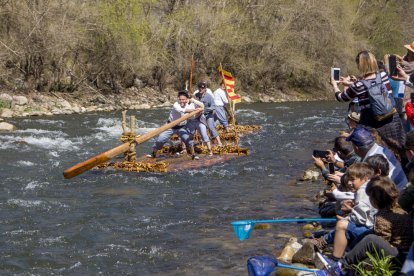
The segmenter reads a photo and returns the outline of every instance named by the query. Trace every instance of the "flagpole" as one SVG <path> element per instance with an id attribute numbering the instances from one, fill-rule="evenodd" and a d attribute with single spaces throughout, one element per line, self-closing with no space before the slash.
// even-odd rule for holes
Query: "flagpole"
<path id="1" fill-rule="evenodd" d="M 190 97 L 192 94 L 192 78 L 194 77 L 192 77 L 194 66 L 194 52 L 192 55 L 190 67 L 189 85 L 189 90 L 188 90 Z"/>

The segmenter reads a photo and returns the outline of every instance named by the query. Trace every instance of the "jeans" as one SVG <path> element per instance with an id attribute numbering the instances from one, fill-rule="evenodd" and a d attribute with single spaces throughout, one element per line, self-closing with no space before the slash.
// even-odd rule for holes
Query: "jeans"
<path id="1" fill-rule="evenodd" d="M 226 112 L 224 106 L 216 106 L 216 112 L 215 116 L 218 121 L 222 124 L 224 128 L 228 128 L 229 124 L 228 123 Z"/>
<path id="2" fill-rule="evenodd" d="M 381 255 L 381 250 L 384 250 L 384 255 L 389 256 L 396 257 L 399 253 L 397 248 L 393 247 L 386 241 L 381 237 L 374 234 L 369 234 L 356 244 L 354 248 L 345 255 L 344 260 L 347 265 L 357 264 L 362 261 L 368 258 L 367 251 L 375 256 L 376 252 Z"/>
<path id="3" fill-rule="evenodd" d="M 194 120 L 188 120 L 187 124 L 187 128 L 189 132 L 191 135 L 195 135 L 195 131 L 198 130 L 201 136 L 204 143 L 210 142 L 210 140 L 208 136 L 207 131 L 206 125 L 205 125 L 198 120 L 196 119 L 192 119 Z"/>
<path id="4" fill-rule="evenodd" d="M 219 136 L 219 135 L 216 129 L 215 125 L 214 112 L 204 115 L 206 116 L 207 126 L 211 134 L 211 136 L 213 139 Z"/>
<path id="5" fill-rule="evenodd" d="M 187 127 L 181 127 L 183 128 L 175 129 L 169 129 L 161 133 L 156 140 L 156 141 L 152 147 L 153 150 L 157 150 L 161 149 L 164 145 L 164 144 L 168 142 L 170 138 L 173 134 L 177 134 L 180 137 L 181 141 L 185 143 L 187 147 L 191 147 L 193 146 L 193 142 L 191 138 L 190 137 L 189 133 L 186 128 Z"/>
<path id="6" fill-rule="evenodd" d="M 372 229 L 369 228 L 365 226 L 358 226 L 351 222 L 349 222 L 345 233 L 347 239 L 349 243 L 351 243 L 356 240 L 356 239 L 361 238 L 366 235 L 372 233 Z M 325 235 L 325 239 L 328 244 L 333 244 L 334 241 L 335 231 L 332 231 Z"/>

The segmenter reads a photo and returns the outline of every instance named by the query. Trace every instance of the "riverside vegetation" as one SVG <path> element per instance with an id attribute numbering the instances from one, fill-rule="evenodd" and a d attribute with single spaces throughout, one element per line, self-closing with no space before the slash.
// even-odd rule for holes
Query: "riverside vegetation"
<path id="1" fill-rule="evenodd" d="M 87 1 L 81 0 L 64 1 L 57 0 L 0 0 L 0 91 L 7 94 L 0 98 L 0 108 L 12 107 L 15 115 L 57 114 L 64 108 L 64 113 L 123 108 L 139 108 L 168 103 L 178 89 L 183 89 L 189 74 L 192 53 L 195 57 L 194 82 L 202 78 L 207 80 L 214 89 L 219 81 L 217 70 L 219 64 L 234 74 L 237 80 L 236 89 L 245 101 L 276 101 L 322 99 L 331 99 L 327 87 L 330 66 L 341 67 L 343 73 L 355 72 L 354 56 L 361 49 L 370 49 L 379 57 L 386 53 L 405 53 L 402 45 L 412 41 L 414 36 L 413 21 L 414 8 L 410 0 L 322 0 L 318 1 L 302 0 L 289 1 L 283 0 L 94 0 Z M 29 96 L 27 104 L 20 105 L 12 98 L 19 95 Z"/>

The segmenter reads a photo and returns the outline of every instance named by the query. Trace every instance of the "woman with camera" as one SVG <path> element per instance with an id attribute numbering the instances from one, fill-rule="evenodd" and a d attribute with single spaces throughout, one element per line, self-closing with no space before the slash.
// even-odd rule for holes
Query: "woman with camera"
<path id="1" fill-rule="evenodd" d="M 389 145 L 391 145 L 401 151 L 405 142 L 405 132 L 398 114 L 394 108 L 390 109 L 389 113 L 378 117 L 376 111 L 377 103 L 373 103 L 370 94 L 374 89 L 386 89 L 388 95 L 392 94 L 391 86 L 386 72 L 379 72 L 377 61 L 374 55 L 367 51 L 361 51 L 356 57 L 356 64 L 361 76 L 359 80 L 353 80 L 349 77 L 341 77 L 339 83 L 344 86 L 344 92 L 338 88 L 338 84 L 335 80 L 331 79 L 331 84 L 335 90 L 335 94 L 337 101 L 346 102 L 357 99 L 356 106 L 360 113 L 360 120 L 359 125 L 368 128 L 375 128 L 378 132 L 383 140 Z"/>

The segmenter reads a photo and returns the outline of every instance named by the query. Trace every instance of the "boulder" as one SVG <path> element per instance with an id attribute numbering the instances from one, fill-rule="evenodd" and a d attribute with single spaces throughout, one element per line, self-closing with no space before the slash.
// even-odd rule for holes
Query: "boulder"
<path id="1" fill-rule="evenodd" d="M 13 103 L 16 105 L 22 106 L 27 104 L 28 102 L 28 101 L 27 97 L 23 96 L 13 96 Z"/>
<path id="2" fill-rule="evenodd" d="M 0 122 L 0 131 L 13 131 L 17 128 L 15 126 L 9 123 L 5 122 Z"/>
<path id="3" fill-rule="evenodd" d="M 290 238 L 288 242 L 286 243 L 284 248 L 281 253 L 278 257 L 277 259 L 287 262 L 291 262 L 292 258 L 299 250 L 302 246 L 301 244 L 297 242 L 297 238 Z"/>
<path id="4" fill-rule="evenodd" d="M 11 103 L 13 101 L 13 97 L 6 93 L 2 93 L 1 95 L 0 93 L 0 101 L 6 102 L 7 103 Z"/>
<path id="5" fill-rule="evenodd" d="M 314 265 L 315 262 L 314 261 L 316 254 L 314 245 L 308 241 L 303 244 L 303 246 L 293 255 L 292 260 L 292 262 L 296 262 L 298 263 L 305 264 Z"/>
<path id="6" fill-rule="evenodd" d="M 57 105 L 61 107 L 62 109 L 67 110 L 71 110 L 72 108 L 71 104 L 66 100 L 62 99 L 60 99 L 57 101 Z"/>
<path id="7" fill-rule="evenodd" d="M 13 111 L 7 108 L 3 108 L 5 109 L 2 109 L 0 113 L 0 117 L 9 118 L 13 116 Z"/>
<path id="8" fill-rule="evenodd" d="M 242 102 L 251 103 L 254 101 L 248 96 L 242 96 Z"/>

